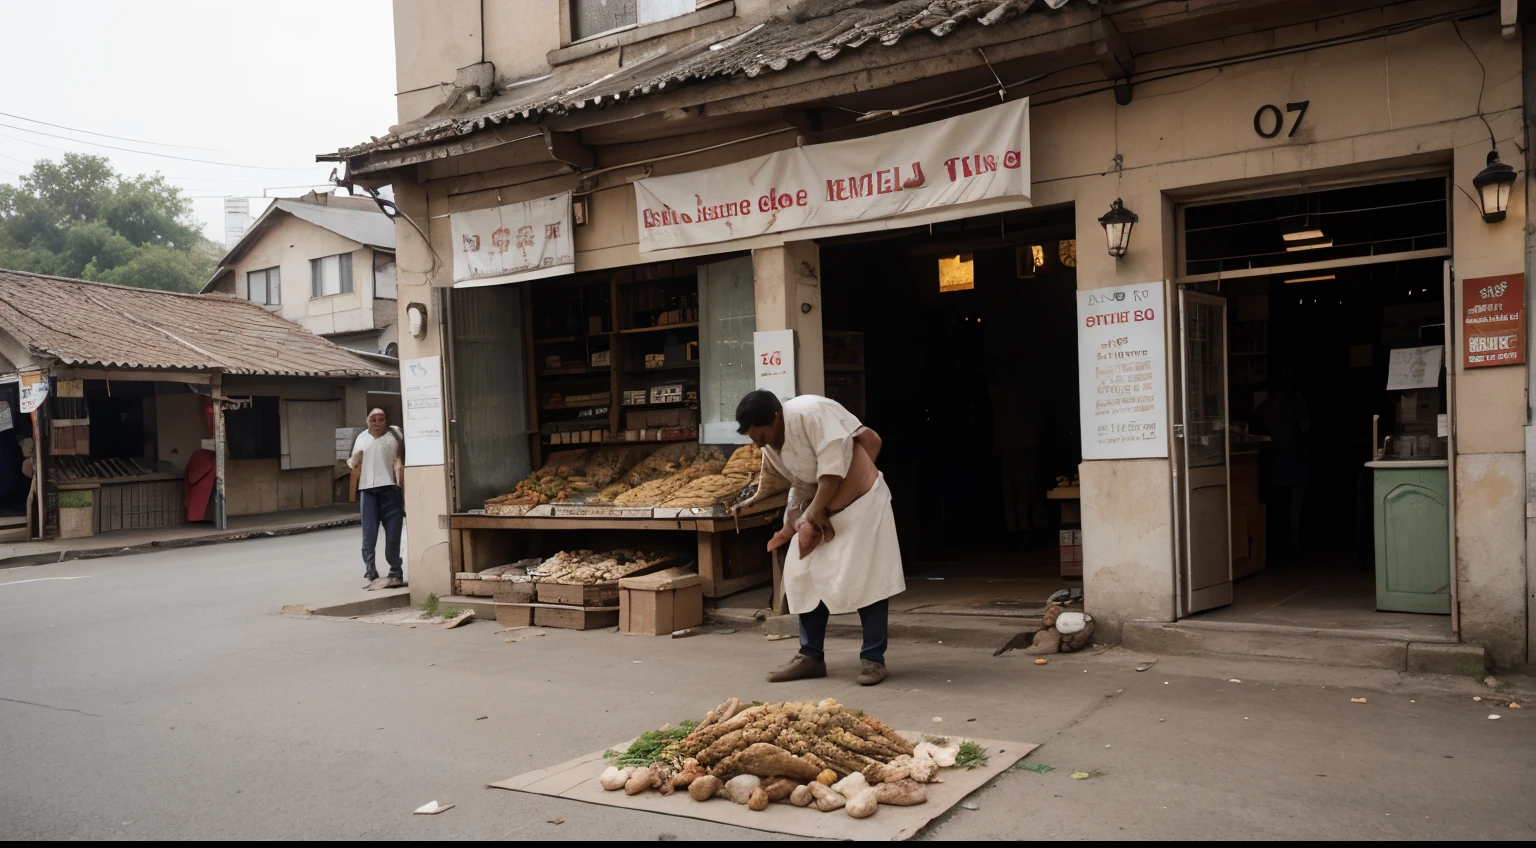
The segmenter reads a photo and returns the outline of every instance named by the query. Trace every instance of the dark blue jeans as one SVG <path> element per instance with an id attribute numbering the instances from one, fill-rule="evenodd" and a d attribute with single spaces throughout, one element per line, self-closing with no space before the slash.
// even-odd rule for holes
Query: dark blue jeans
<path id="1" fill-rule="evenodd" d="M 861 622 L 863 641 L 860 658 L 883 664 L 888 642 L 888 599 L 883 599 L 858 610 Z M 824 641 L 830 610 L 823 604 L 819 604 L 815 610 L 799 615 L 801 644 L 800 653 L 819 659 L 824 659 Z"/>
<path id="2" fill-rule="evenodd" d="M 360 491 L 362 522 L 362 556 L 365 567 L 365 579 L 372 580 L 379 577 L 375 565 L 375 553 L 379 524 L 383 524 L 385 531 L 385 556 L 390 568 L 389 577 L 403 578 L 403 565 L 400 550 L 400 544 L 404 515 L 403 491 L 400 487 L 388 485 Z"/>

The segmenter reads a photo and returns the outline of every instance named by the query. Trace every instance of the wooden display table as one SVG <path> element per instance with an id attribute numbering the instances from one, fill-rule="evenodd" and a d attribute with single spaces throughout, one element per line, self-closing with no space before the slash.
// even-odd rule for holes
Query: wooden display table
<path id="1" fill-rule="evenodd" d="M 542 533 L 561 533 L 557 549 L 596 547 L 646 547 L 652 532 L 674 538 L 657 537 L 654 545 L 682 547 L 675 534 L 695 534 L 698 569 L 705 597 L 721 597 L 774 580 L 775 575 L 765 542 L 780 525 L 788 494 L 778 494 L 753 505 L 748 513 L 740 515 L 699 514 L 687 509 L 650 510 L 650 516 L 604 515 L 602 508 L 593 508 L 585 515 L 551 515 L 495 516 L 475 512 L 450 515 L 450 556 L 454 572 L 475 572 L 530 556 L 547 556 Z"/>

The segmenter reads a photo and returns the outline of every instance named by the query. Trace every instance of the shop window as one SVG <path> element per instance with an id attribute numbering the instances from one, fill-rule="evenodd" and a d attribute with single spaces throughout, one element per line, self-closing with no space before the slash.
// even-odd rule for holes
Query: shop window
<path id="1" fill-rule="evenodd" d="M 312 297 L 315 298 L 353 292 L 352 257 L 350 252 L 311 260 L 312 282 Z"/>
<path id="2" fill-rule="evenodd" d="M 699 266 L 698 271 L 700 314 L 700 389 L 702 430 L 701 441 L 711 444 L 746 443 L 747 439 L 736 432 L 735 408 L 742 397 L 755 388 L 755 370 L 753 366 L 755 319 L 754 278 L 751 257 L 741 257 Z"/>
<path id="3" fill-rule="evenodd" d="M 279 398 L 273 397 L 259 397 L 252 397 L 252 403 L 249 407 L 226 411 L 224 415 L 228 458 L 234 460 L 263 459 L 278 459 L 281 454 L 281 419 Z"/>
<path id="4" fill-rule="evenodd" d="M 256 303 L 268 306 L 276 306 L 281 304 L 280 277 L 280 269 L 276 267 L 256 271 L 248 272 L 247 277 L 248 299 Z"/>
<path id="5" fill-rule="evenodd" d="M 577 41 L 595 36 L 670 19 L 694 12 L 699 4 L 694 0 L 570 0 L 571 40 Z"/>

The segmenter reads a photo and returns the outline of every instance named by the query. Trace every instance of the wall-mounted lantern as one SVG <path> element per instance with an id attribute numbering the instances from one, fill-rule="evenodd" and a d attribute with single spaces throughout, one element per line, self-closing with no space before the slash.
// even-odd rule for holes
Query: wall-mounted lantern
<path id="1" fill-rule="evenodd" d="M 1109 256 L 1118 259 L 1126 254 L 1130 242 L 1132 230 L 1139 218 L 1135 213 L 1124 206 L 1121 199 L 1117 198 L 1112 204 L 1108 213 L 1097 220 L 1106 231 Z"/>
<path id="2" fill-rule="evenodd" d="M 1512 186 L 1516 179 L 1516 173 L 1514 168 L 1500 161 L 1497 151 L 1489 151 L 1486 167 L 1473 178 L 1473 185 L 1478 190 L 1483 220 L 1487 223 L 1495 223 L 1505 220 Z"/>
<path id="3" fill-rule="evenodd" d="M 406 306 L 408 329 L 411 336 L 417 339 L 423 339 L 427 333 L 427 306 L 418 302 L 411 302 Z"/>

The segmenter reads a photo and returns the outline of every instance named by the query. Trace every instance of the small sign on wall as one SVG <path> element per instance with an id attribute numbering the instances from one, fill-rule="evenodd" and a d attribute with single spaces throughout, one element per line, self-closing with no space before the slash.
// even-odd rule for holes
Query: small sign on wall
<path id="1" fill-rule="evenodd" d="M 1464 279 L 1462 283 L 1462 325 L 1464 368 L 1474 368 L 1521 364 L 1525 362 L 1526 337 L 1524 308 L 1525 298 L 1524 274 Z"/>
<path id="2" fill-rule="evenodd" d="M 1168 453 L 1166 359 L 1163 281 L 1078 291 L 1078 342 L 1079 386 L 1082 458 L 1088 460 L 1167 457 Z"/>
<path id="3" fill-rule="evenodd" d="M 772 391 L 782 402 L 796 396 L 795 333 L 792 329 L 772 331 L 758 331 L 754 333 L 754 365 L 756 374 L 755 389 Z"/>

